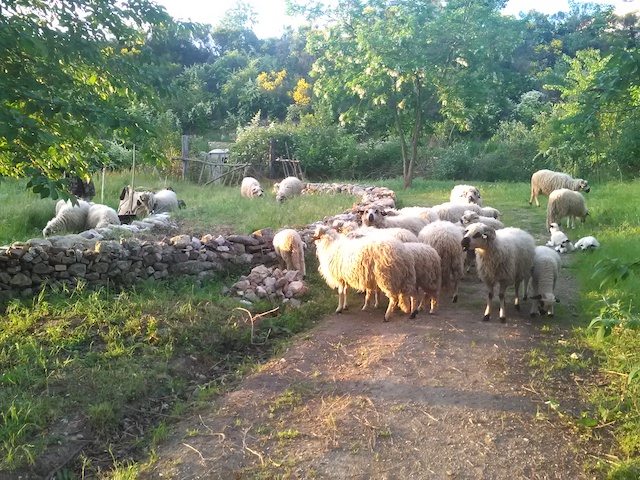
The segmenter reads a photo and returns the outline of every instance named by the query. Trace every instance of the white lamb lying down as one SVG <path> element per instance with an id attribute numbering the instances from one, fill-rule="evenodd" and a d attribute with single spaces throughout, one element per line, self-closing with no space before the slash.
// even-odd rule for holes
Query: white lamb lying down
<path id="1" fill-rule="evenodd" d="M 565 233 L 561 231 L 560 226 L 555 222 L 550 225 L 549 229 L 550 233 L 550 239 L 546 245 L 555 249 L 559 253 L 566 253 L 571 252 L 575 249 L 572 243 Z"/>
<path id="2" fill-rule="evenodd" d="M 43 230 L 43 236 L 47 237 L 56 233 L 65 231 L 70 232 L 79 232 L 84 230 L 90 206 L 90 203 L 79 199 L 75 205 L 69 200 L 59 200 L 56 205 L 56 213 L 55 217 L 48 221 Z"/>
<path id="3" fill-rule="evenodd" d="M 587 250 L 592 250 L 599 247 L 600 243 L 596 239 L 595 237 L 591 236 L 586 236 L 588 237 L 583 237 L 578 240 L 575 244 L 575 248 L 579 248 L 584 251 Z"/>

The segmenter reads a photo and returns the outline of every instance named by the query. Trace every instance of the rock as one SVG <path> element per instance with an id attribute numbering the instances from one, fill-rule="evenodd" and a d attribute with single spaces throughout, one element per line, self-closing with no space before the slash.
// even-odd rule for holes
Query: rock
<path id="1" fill-rule="evenodd" d="M 191 244 L 191 237 L 188 235 L 177 235 L 179 236 L 175 236 L 170 239 L 170 244 L 176 247 L 176 248 L 183 249 L 187 247 L 187 246 Z"/>

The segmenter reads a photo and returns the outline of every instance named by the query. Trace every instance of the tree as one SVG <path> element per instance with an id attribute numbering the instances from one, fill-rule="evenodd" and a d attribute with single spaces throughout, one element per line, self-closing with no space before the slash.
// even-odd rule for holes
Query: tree
<path id="1" fill-rule="evenodd" d="M 73 171 L 86 177 L 92 159 L 102 152 L 101 136 L 108 132 L 118 131 L 121 137 L 133 141 L 141 136 L 152 135 L 150 127 L 143 119 L 132 116 L 126 109 L 135 101 L 153 97 L 147 86 L 151 84 L 149 62 L 146 58 L 145 39 L 154 27 L 172 21 L 164 10 L 147 0 L 125 0 L 119 3 L 108 0 L 60 0 L 49 2 L 30 0 L 0 1 L 0 154 L 0 175 L 31 178 L 29 185 L 43 196 L 54 195 L 62 187 L 61 170 Z"/>

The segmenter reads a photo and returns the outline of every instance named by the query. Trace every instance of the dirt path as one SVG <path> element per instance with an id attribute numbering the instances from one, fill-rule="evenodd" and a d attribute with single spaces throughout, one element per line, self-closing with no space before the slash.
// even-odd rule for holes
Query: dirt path
<path id="1" fill-rule="evenodd" d="M 444 302 L 436 316 L 420 315 L 414 321 L 401 314 L 388 323 L 382 323 L 382 310 L 370 312 L 353 311 L 340 315 L 333 315 L 293 343 L 285 352 L 242 382 L 236 390 L 215 400 L 210 409 L 179 425 L 176 436 L 158 451 L 160 459 L 143 478 L 208 479 L 254 478 L 497 479 L 587 479 L 582 466 L 588 457 L 576 432 L 559 419 L 532 386 L 527 353 L 552 335 L 570 334 L 559 325 L 572 314 L 573 281 L 563 269 L 564 289 L 559 295 L 565 301 L 555 320 L 529 319 L 527 300 L 520 315 L 510 305 L 507 324 L 480 321 L 483 309 L 483 288 L 474 275 L 464 280 L 459 304 Z M 580 412 L 573 381 L 569 381 L 561 393 L 563 408 Z M 552 326 L 552 333 L 541 330 L 542 323 Z"/>

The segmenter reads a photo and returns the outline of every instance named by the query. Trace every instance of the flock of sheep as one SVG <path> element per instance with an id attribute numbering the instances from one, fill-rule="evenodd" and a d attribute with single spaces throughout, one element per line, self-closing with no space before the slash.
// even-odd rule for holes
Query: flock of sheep
<path id="1" fill-rule="evenodd" d="M 321 222 L 316 226 L 313 238 L 321 276 L 331 288 L 338 290 L 337 313 L 346 309 L 349 288 L 365 293 L 364 310 L 373 302 L 377 307 L 379 294 L 383 293 L 389 300 L 383 320 L 388 321 L 397 307 L 413 317 L 428 306 L 430 314 L 435 312 L 440 296 L 449 294 L 453 302 L 457 302 L 459 282 L 475 261 L 477 275 L 485 285 L 487 294 L 483 321 L 491 320 L 494 286 L 498 286 L 500 322 L 506 322 L 505 295 L 507 287 L 514 286 L 514 306 L 520 311 L 520 287 L 526 300 L 530 282 L 532 290 L 530 315 L 554 315 L 555 289 L 561 265 L 560 251 L 568 251 L 566 234 L 562 240 L 558 235 L 559 225 L 566 216 L 568 225 L 574 226 L 574 217 L 584 221 L 589 212 L 580 191 L 589 192 L 588 182 L 561 173 L 545 170 L 536 172 L 532 177 L 530 204 L 539 194 L 550 195 L 546 223 L 551 229 L 551 240 L 547 245 L 537 246 L 533 236 L 524 230 L 505 226 L 499 219 L 501 214 L 497 209 L 484 206 L 478 188 L 468 185 L 458 185 L 452 189 L 449 202 L 430 207 L 410 207 L 398 210 L 372 205 L 362 208 L 357 218 L 333 220 L 329 225 Z M 274 239 L 276 251 L 288 269 L 304 270 L 304 243 L 296 230 L 287 229 L 278 233 Z"/>

